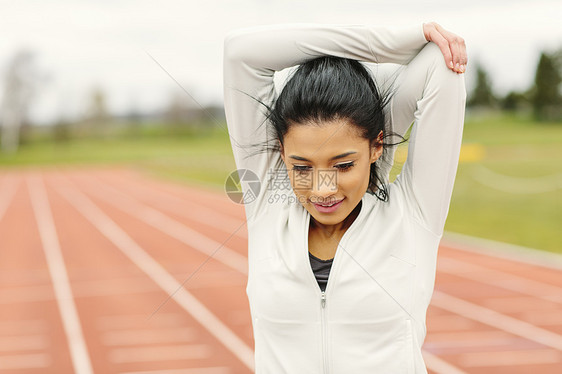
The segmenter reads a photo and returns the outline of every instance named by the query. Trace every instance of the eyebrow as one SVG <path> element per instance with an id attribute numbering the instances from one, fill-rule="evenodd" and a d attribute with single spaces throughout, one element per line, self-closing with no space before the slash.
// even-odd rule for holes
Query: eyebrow
<path id="1" fill-rule="evenodd" d="M 352 151 L 350 151 L 330 158 L 330 161 L 346 157 L 347 156 L 352 154 L 356 154 L 358 152 Z M 311 161 L 303 157 L 294 155 L 290 155 L 289 157 L 295 159 L 295 160 L 306 161 L 311 162 Z"/>

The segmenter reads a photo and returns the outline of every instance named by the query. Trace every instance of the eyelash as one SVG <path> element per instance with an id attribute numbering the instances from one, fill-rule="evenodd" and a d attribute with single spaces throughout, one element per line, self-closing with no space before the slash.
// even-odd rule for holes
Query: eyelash
<path id="1" fill-rule="evenodd" d="M 346 172 L 350 170 L 355 164 L 354 162 L 350 162 L 348 163 L 335 165 L 336 168 L 341 172 Z M 293 170 L 300 172 L 306 172 L 310 171 L 310 167 L 306 166 L 293 165 Z"/>

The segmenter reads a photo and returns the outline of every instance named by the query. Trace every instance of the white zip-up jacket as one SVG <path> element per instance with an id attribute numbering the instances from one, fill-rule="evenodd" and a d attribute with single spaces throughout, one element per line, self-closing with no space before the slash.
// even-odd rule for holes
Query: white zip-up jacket
<path id="1" fill-rule="evenodd" d="M 248 169 L 260 178 L 259 193 L 247 174 L 241 173 L 242 189 L 247 199 L 255 193 L 254 199 L 244 205 L 247 219 L 249 270 L 247 288 L 255 342 L 255 369 L 258 374 L 283 373 L 298 374 L 427 373 L 420 349 L 426 335 L 426 311 L 433 293 L 438 245 L 442 236 L 456 174 L 462 137 L 466 94 L 464 75 L 449 70 L 437 45 L 425 40 L 422 24 L 393 28 L 364 25 L 278 24 L 231 31 L 225 38 L 224 61 L 224 104 L 234 157 L 238 169 Z M 270 105 L 277 96 L 273 73 L 322 55 L 331 55 L 359 60 L 369 65 L 378 81 L 388 77 L 388 66 L 397 67 L 396 92 L 387 111 L 394 131 L 403 135 L 413 122 L 406 163 L 396 180 L 388 185 L 389 199 L 386 203 L 369 193 L 363 195 L 360 213 L 342 237 L 336 252 L 325 293 L 321 291 L 312 271 L 308 254 L 308 232 L 311 216 L 297 200 L 285 171 L 285 183 L 270 183 L 280 180 L 278 168 L 283 166 L 280 155 L 272 151 L 250 155 L 254 150 L 243 145 L 275 140 L 266 129 L 265 108 L 250 96 Z"/>

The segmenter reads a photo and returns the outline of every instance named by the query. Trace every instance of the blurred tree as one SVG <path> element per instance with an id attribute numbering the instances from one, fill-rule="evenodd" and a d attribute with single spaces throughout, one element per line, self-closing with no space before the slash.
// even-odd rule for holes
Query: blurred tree
<path id="1" fill-rule="evenodd" d="M 170 134 L 183 135 L 191 133 L 196 125 L 201 116 L 201 111 L 198 107 L 199 104 L 195 101 L 191 95 L 182 90 L 176 90 L 171 93 L 169 102 L 167 106 L 164 110 L 164 119 Z"/>
<path id="2" fill-rule="evenodd" d="M 125 116 L 127 123 L 127 134 L 133 136 L 137 136 L 141 134 L 141 128 L 143 119 L 143 115 L 140 110 L 138 104 L 135 94 L 130 97 L 130 102 L 128 111 Z"/>
<path id="3" fill-rule="evenodd" d="M 1 148 L 3 152 L 16 152 L 21 142 L 22 125 L 28 122 L 28 112 L 36 90 L 36 86 L 40 75 L 34 63 L 34 53 L 28 50 L 19 50 L 13 57 L 8 64 L 7 70 L 4 76 L 4 88 L 1 107 L 0 120 L 2 127 Z"/>
<path id="4" fill-rule="evenodd" d="M 137 98 L 134 95 L 130 97 L 129 109 L 126 115 L 127 120 L 131 121 L 132 122 L 140 122 L 142 119 L 142 114 L 139 108 L 138 102 Z"/>
<path id="5" fill-rule="evenodd" d="M 510 91 L 507 95 L 503 97 L 500 101 L 501 109 L 509 111 L 515 111 L 520 110 L 523 106 L 528 105 L 529 98 L 527 94 L 523 92 L 514 91 Z"/>
<path id="6" fill-rule="evenodd" d="M 87 110 L 86 119 L 96 122 L 102 122 L 108 119 L 109 116 L 107 106 L 106 100 L 106 96 L 103 90 L 99 87 L 95 87 L 91 92 L 89 106 Z"/>
<path id="7" fill-rule="evenodd" d="M 536 119 L 540 121 L 558 120 L 562 120 L 562 96 L 560 92 L 560 83 L 562 82 L 561 69 L 562 50 L 551 54 L 544 52 L 541 53 L 535 75 L 535 80 L 532 95 L 533 112 Z"/>
<path id="8" fill-rule="evenodd" d="M 53 140 L 57 143 L 68 143 L 71 139 L 71 123 L 63 119 L 58 120 L 53 126 L 51 126 L 52 131 L 51 132 Z"/>
<path id="9" fill-rule="evenodd" d="M 170 100 L 165 110 L 164 114 L 166 121 L 170 123 L 177 124 L 183 121 L 187 111 L 187 106 L 185 103 L 185 99 L 178 93 L 174 93 L 170 96 Z"/>
<path id="10" fill-rule="evenodd" d="M 491 82 L 489 78 L 487 73 L 478 61 L 476 64 L 476 85 L 474 89 L 467 102 L 467 106 L 472 107 L 492 107 L 497 104 L 497 100 L 495 96 L 492 91 Z"/>
<path id="11" fill-rule="evenodd" d="M 165 110 L 164 116 L 166 121 L 172 126 L 177 126 L 181 124 L 185 123 L 191 118 L 192 112 L 192 107 L 189 102 L 190 98 L 182 92 L 178 91 L 174 91 L 170 96 L 170 100 Z"/>
<path id="12" fill-rule="evenodd" d="M 111 116 L 107 107 L 107 99 L 104 91 L 101 87 L 97 86 L 90 91 L 86 108 L 82 123 L 82 126 L 86 133 L 85 135 L 107 135 L 109 128 Z"/>

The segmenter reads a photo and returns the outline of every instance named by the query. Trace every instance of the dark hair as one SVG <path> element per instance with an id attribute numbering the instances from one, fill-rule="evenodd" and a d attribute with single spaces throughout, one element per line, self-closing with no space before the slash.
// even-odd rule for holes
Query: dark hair
<path id="1" fill-rule="evenodd" d="M 366 67 L 356 60 L 332 56 L 324 56 L 308 60 L 300 65 L 290 77 L 275 102 L 268 105 L 257 99 L 266 109 L 266 120 L 269 124 L 268 132 L 276 141 L 272 145 L 271 141 L 250 145 L 259 147 L 258 152 L 271 150 L 280 152 L 284 137 L 291 126 L 302 124 L 322 126 L 322 121 L 347 120 L 359 130 L 362 137 L 368 140 L 370 145 L 377 144 L 383 145 L 383 152 L 377 161 L 371 164 L 368 191 L 384 201 L 388 201 L 388 190 L 380 172 L 380 164 L 387 161 L 389 148 L 407 141 L 404 137 L 390 131 L 390 126 L 385 109 L 392 96 L 391 86 L 383 93 L 376 85 L 374 79 Z M 403 140 L 396 143 L 389 143 L 384 140 L 393 136 L 397 136 Z M 383 133 L 383 141 L 378 143 L 376 139 L 381 130 Z"/>

